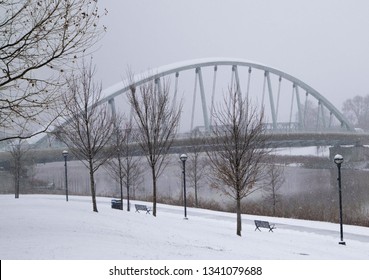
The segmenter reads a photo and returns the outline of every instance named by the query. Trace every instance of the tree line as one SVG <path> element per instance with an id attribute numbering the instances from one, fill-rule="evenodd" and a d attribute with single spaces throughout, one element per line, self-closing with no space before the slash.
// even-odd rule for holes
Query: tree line
<path id="1" fill-rule="evenodd" d="M 342 108 L 343 112 L 350 122 L 357 128 L 367 131 L 369 130 L 369 95 L 362 96 L 358 95 L 355 96 L 344 101 Z"/>

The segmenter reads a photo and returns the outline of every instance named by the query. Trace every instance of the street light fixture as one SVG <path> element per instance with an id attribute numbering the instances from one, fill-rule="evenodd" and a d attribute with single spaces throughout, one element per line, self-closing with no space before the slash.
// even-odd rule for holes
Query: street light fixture
<path id="1" fill-rule="evenodd" d="M 65 168 L 65 181 L 66 197 L 66 201 L 68 201 L 68 186 L 67 171 L 67 162 L 68 152 L 67 150 L 63 150 L 62 155 L 64 156 Z"/>
<path id="2" fill-rule="evenodd" d="M 339 198 L 339 205 L 340 223 L 340 240 L 339 244 L 342 245 L 346 245 L 346 244 L 343 240 L 343 231 L 342 212 L 342 202 L 341 183 L 341 164 L 342 164 L 344 160 L 342 155 L 338 154 L 336 154 L 334 158 L 334 161 L 337 166 L 338 170 L 338 176 L 337 181 L 338 179 Z"/>
<path id="3" fill-rule="evenodd" d="M 182 161 L 183 167 L 183 171 L 182 169 L 183 175 L 183 180 L 184 196 L 184 219 L 188 219 L 187 216 L 187 211 L 186 194 L 186 182 L 185 167 L 185 163 L 188 157 L 187 154 L 184 154 L 180 155 L 180 160 Z"/>

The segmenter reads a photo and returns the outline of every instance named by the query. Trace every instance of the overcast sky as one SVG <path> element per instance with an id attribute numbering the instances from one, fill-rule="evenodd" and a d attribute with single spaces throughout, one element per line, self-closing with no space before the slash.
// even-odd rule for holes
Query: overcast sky
<path id="1" fill-rule="evenodd" d="M 369 95 L 369 1 L 365 0 L 277 0 L 110 0 L 100 1 L 100 7 L 108 9 L 108 14 L 103 20 L 108 29 L 107 33 L 100 43 L 101 47 L 94 55 L 98 70 L 98 78 L 105 88 L 121 81 L 124 77 L 128 65 L 136 74 L 149 69 L 185 60 L 209 57 L 229 57 L 255 61 L 280 69 L 300 79 L 317 90 L 331 101 L 336 106 L 341 109 L 343 101 L 356 95 Z"/>

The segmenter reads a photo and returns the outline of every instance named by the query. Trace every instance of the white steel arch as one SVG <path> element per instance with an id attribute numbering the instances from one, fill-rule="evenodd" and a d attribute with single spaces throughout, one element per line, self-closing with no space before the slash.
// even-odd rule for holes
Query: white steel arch
<path id="1" fill-rule="evenodd" d="M 258 63 L 236 58 L 206 58 L 202 59 L 199 59 L 180 62 L 160 67 L 138 75 L 134 76 L 133 81 L 124 81 L 116 84 L 104 90 L 102 94 L 103 98 L 98 102 L 101 104 L 113 99 L 117 96 L 129 90 L 132 85 L 137 87 L 149 81 L 156 80 L 157 82 L 160 78 L 174 74 L 178 77 L 179 73 L 188 70 L 195 70 L 197 75 L 199 75 L 200 89 L 205 127 L 208 128 L 209 124 L 208 115 L 202 82 L 201 69 L 204 67 L 214 67 L 215 72 L 218 66 L 231 66 L 236 78 L 236 83 L 239 83 L 238 72 L 237 67 L 248 67 L 250 73 L 252 69 L 257 69 L 265 72 L 265 77 L 269 91 L 269 99 L 271 103 L 273 126 L 275 129 L 276 125 L 276 111 L 270 85 L 270 73 L 279 76 L 279 80 L 284 79 L 290 81 L 294 86 L 294 90 L 296 93 L 298 107 L 298 114 L 301 122 L 303 122 L 303 115 L 300 101 L 299 88 L 303 89 L 306 93 L 306 95 L 311 95 L 318 101 L 319 105 L 323 106 L 329 110 L 330 114 L 335 116 L 341 124 L 341 126 L 350 131 L 354 131 L 354 127 L 352 125 L 347 119 L 332 103 L 316 90 L 299 79 L 285 72 L 275 68 Z"/>

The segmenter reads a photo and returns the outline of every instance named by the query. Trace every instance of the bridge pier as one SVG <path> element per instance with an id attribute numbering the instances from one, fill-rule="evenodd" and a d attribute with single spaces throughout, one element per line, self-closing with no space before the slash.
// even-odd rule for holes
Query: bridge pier
<path id="1" fill-rule="evenodd" d="M 364 146 L 360 145 L 357 145 L 353 146 L 334 146 L 329 148 L 329 156 L 331 161 L 333 162 L 334 156 L 337 154 L 341 154 L 343 157 L 345 162 L 354 162 L 369 161 L 369 147 Z"/>

